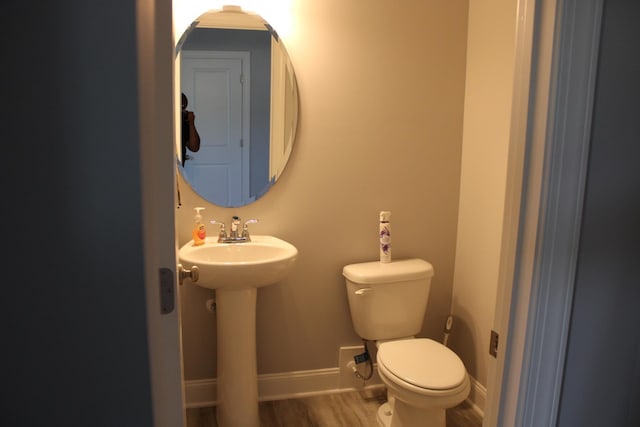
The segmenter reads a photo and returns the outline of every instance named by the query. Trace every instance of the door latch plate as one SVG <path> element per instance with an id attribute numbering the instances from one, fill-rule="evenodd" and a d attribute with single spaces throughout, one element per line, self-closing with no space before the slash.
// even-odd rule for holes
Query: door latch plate
<path id="1" fill-rule="evenodd" d="M 498 345 L 499 341 L 499 335 L 496 331 L 492 330 L 491 331 L 489 349 L 489 354 L 495 358 L 497 358 Z"/>
<path id="2" fill-rule="evenodd" d="M 159 271 L 160 303 L 160 308 L 161 314 L 170 314 L 175 308 L 175 291 L 174 274 L 172 270 L 168 268 L 160 268 Z"/>

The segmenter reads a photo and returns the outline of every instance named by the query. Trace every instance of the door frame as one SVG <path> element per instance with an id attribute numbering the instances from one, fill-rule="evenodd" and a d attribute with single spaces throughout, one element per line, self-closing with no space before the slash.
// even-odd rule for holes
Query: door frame
<path id="1" fill-rule="evenodd" d="M 520 0 L 518 4 L 515 79 L 509 166 L 508 179 L 505 218 L 518 218 L 518 222 L 505 220 L 494 326 L 501 336 L 498 358 L 490 360 L 484 426 L 526 426 L 555 425 L 557 420 L 572 305 L 587 168 L 603 5 L 603 0 Z"/>

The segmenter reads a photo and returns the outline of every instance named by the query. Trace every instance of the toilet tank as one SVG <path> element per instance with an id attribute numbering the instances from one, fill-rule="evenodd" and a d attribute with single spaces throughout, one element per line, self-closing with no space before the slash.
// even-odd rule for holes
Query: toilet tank
<path id="1" fill-rule="evenodd" d="M 427 304 L 431 280 L 434 273 L 433 265 L 421 259 L 406 259 L 383 263 L 379 261 L 347 265 L 343 268 L 352 322 L 356 332 L 361 338 L 369 340 L 379 340 L 392 339 L 416 335 L 421 329 Z"/>

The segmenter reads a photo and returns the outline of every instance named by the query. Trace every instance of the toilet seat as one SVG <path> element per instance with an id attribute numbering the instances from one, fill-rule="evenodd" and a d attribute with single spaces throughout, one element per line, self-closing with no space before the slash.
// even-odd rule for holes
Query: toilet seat
<path id="1" fill-rule="evenodd" d="M 388 374 L 388 379 L 402 385 L 403 383 L 411 385 L 411 389 L 419 389 L 426 393 L 432 391 L 437 393 L 442 392 L 453 391 L 465 385 L 467 374 L 463 362 L 453 351 L 439 342 L 426 338 L 418 338 L 385 342 L 379 345 L 377 356 L 377 362 L 380 368 Z"/>

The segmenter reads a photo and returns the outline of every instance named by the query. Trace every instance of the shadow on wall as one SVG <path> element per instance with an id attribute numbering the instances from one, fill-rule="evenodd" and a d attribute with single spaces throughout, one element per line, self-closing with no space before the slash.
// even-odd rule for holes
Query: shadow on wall
<path id="1" fill-rule="evenodd" d="M 464 319 L 471 319 L 471 314 L 458 306 L 457 308 L 458 314 L 453 316 L 453 323 L 448 342 L 448 347 L 456 353 L 462 360 L 469 375 L 477 379 L 478 373 L 478 363 L 475 350 L 477 345 L 474 341 L 474 336 L 472 332 L 472 325 L 469 325 Z"/>

